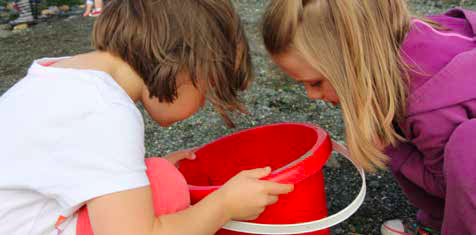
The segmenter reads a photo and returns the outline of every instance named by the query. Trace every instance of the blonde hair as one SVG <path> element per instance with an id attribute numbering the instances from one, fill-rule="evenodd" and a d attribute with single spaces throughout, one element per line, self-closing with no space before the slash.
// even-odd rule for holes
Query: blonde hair
<path id="1" fill-rule="evenodd" d="M 397 133 L 393 126 L 393 122 L 402 120 L 405 113 L 407 86 L 407 71 L 400 55 L 400 46 L 409 31 L 411 15 L 404 0 L 273 0 L 269 5 L 263 19 L 262 30 L 263 37 L 267 50 L 273 55 L 279 55 L 293 49 L 300 53 L 309 64 L 322 73 L 334 87 L 341 103 L 346 130 L 346 139 L 352 158 L 367 171 L 373 171 L 377 168 L 384 169 L 388 158 L 376 144 L 378 142 L 385 145 L 394 144 L 405 139 Z"/>

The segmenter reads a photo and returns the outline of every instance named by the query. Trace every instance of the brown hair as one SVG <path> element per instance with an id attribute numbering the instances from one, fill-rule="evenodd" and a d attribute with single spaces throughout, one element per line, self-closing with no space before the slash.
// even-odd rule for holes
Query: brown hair
<path id="1" fill-rule="evenodd" d="M 404 119 L 407 89 L 407 71 L 400 54 L 400 46 L 409 31 L 411 16 L 405 0 L 272 0 L 269 5 L 263 19 L 262 33 L 267 50 L 275 56 L 292 49 L 301 54 L 312 66 L 326 77 L 335 89 L 340 100 L 346 129 L 346 140 L 352 157 L 357 163 L 368 171 L 372 171 L 376 168 L 384 168 L 387 157 L 376 144 L 389 145 L 405 139 L 394 130 L 392 123 Z"/>
<path id="2" fill-rule="evenodd" d="M 160 101 L 173 102 L 177 97 L 177 84 L 176 77 L 179 72 L 185 71 L 191 75 L 191 80 L 196 87 L 206 92 L 207 98 L 222 115 L 229 126 L 233 125 L 225 111 L 245 110 L 238 93 L 246 89 L 253 78 L 249 48 L 240 19 L 232 4 L 229 0 L 112 0 L 106 7 L 95 23 L 93 31 L 93 45 L 98 50 L 108 52 L 120 58 L 130 65 L 142 78 L 148 88 L 151 97 L 157 97 Z M 198 86 L 198 79 L 205 79 L 206 88 Z"/>

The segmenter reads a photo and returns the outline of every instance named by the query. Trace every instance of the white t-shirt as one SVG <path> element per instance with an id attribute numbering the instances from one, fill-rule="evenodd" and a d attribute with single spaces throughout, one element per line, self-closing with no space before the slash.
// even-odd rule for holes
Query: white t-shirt
<path id="1" fill-rule="evenodd" d="M 40 65 L 57 59 L 36 60 L 29 70 L 27 76 L 0 97 L 0 235 L 58 235 L 58 229 L 54 226 L 60 216 L 68 217 L 59 227 L 62 235 L 75 234 L 76 222 L 74 212 L 87 201 L 99 196 L 149 185 L 144 158 L 144 127 L 142 115 L 128 95 L 108 74 L 99 71 L 57 68 Z"/>

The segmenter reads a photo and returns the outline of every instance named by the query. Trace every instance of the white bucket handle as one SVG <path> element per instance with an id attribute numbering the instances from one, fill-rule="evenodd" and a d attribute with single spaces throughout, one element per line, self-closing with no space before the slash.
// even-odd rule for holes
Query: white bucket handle
<path id="1" fill-rule="evenodd" d="M 333 150 L 341 154 L 354 164 L 360 174 L 362 181 L 360 192 L 353 201 L 345 208 L 331 216 L 316 221 L 293 224 L 263 224 L 235 221 L 231 221 L 224 225 L 223 228 L 229 230 L 239 232 L 254 234 L 300 234 L 312 232 L 329 228 L 344 221 L 357 211 L 364 201 L 366 193 L 366 186 L 365 173 L 363 169 L 358 167 L 349 157 L 349 153 L 346 147 L 333 141 L 332 140 Z"/>

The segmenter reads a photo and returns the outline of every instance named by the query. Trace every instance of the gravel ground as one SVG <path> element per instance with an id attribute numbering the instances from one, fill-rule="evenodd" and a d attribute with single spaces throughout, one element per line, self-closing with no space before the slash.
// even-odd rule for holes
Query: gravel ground
<path id="1" fill-rule="evenodd" d="M 191 118 L 166 129 L 156 126 L 144 112 L 147 156 L 159 156 L 175 150 L 202 145 L 214 139 L 239 130 L 259 125 L 286 121 L 315 123 L 328 130 L 335 140 L 342 141 L 344 128 L 339 109 L 330 106 L 320 101 L 307 101 L 303 88 L 294 84 L 273 66 L 269 64 L 258 33 L 260 13 L 268 1 L 262 0 L 235 0 L 246 25 L 254 59 L 256 75 L 256 82 L 244 96 L 252 115 L 237 115 L 235 119 L 238 128 L 227 129 L 218 115 L 212 112 L 209 105 Z M 0 95 L 4 92 L 23 76 L 32 60 L 42 57 L 54 57 L 77 54 L 91 50 L 89 36 L 93 19 L 72 16 L 67 18 L 55 18 L 24 31 L 12 33 L 4 31 L 0 25 Z M 364 205 L 348 220 L 332 228 L 331 234 L 378 234 L 380 224 L 387 219 L 415 216 L 415 209 L 406 200 L 388 172 L 378 172 L 367 177 L 368 191 Z M 324 168 L 330 213 L 335 213 L 351 202 L 359 190 L 360 182 L 356 172 L 348 162 L 340 157 L 336 157 L 339 167 Z M 437 13 L 461 3 L 460 1 L 420 0 L 409 0 L 417 14 Z M 465 7 L 476 9 L 476 0 L 462 2 Z"/>

